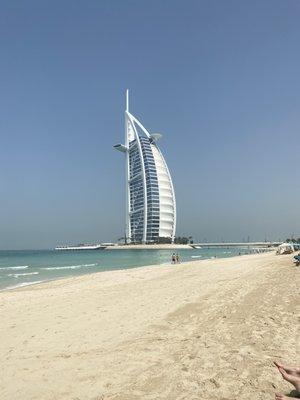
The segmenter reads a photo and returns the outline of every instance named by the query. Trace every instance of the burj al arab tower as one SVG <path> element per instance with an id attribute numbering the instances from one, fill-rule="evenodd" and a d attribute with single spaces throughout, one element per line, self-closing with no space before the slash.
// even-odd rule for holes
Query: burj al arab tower
<path id="1" fill-rule="evenodd" d="M 118 144 L 113 147 L 125 154 L 126 182 L 126 237 L 128 243 L 157 243 L 168 239 L 172 242 L 174 241 L 176 225 L 176 208 L 175 195 L 171 177 L 167 165 L 161 152 L 157 144 L 162 135 L 157 133 L 150 134 L 146 128 L 129 111 L 129 93 L 127 89 L 126 96 L 125 125 L 125 144 Z"/>

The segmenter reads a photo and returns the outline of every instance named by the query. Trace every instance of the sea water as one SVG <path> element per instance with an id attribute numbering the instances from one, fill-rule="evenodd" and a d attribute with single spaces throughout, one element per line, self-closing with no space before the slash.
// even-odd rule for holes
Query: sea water
<path id="1" fill-rule="evenodd" d="M 21 251 L 0 251 L 0 290 L 8 289 L 30 285 L 46 281 L 98 272 L 112 270 L 125 269 L 149 265 L 166 264 L 171 264 L 171 256 L 174 250 L 92 250 L 66 251 L 44 250 L 23 250 Z M 181 261 L 192 261 L 208 259 L 216 257 L 223 258 L 248 253 L 249 249 L 245 247 L 243 248 L 216 248 L 186 249 L 177 251 Z"/>

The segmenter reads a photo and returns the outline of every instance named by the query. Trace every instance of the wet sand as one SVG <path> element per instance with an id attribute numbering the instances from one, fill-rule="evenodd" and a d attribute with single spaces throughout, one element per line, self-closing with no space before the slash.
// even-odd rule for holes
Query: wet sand
<path id="1" fill-rule="evenodd" d="M 277 256 L 271 253 L 194 262 L 171 266 L 166 265 L 107 272 L 56 281 L 0 293 L 0 353 L 1 359 L 0 400 L 58 399 L 87 400 L 154 400 L 272 399 L 275 392 L 289 393 L 293 388 L 281 379 L 272 362 L 278 360 L 299 364 L 299 268 L 295 267 L 291 256 Z"/>

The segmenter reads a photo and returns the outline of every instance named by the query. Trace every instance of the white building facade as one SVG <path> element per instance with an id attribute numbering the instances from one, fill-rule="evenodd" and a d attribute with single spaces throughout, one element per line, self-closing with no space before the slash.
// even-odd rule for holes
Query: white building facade
<path id="1" fill-rule="evenodd" d="M 172 180 L 167 165 L 161 152 L 157 145 L 157 141 L 161 138 L 161 134 L 150 134 L 146 129 L 129 111 L 129 96 L 127 89 L 126 96 L 125 127 L 125 145 L 118 144 L 113 147 L 125 154 L 126 182 L 126 235 L 127 243 L 156 243 L 167 240 L 174 241 L 176 226 L 176 206 L 175 195 Z"/>

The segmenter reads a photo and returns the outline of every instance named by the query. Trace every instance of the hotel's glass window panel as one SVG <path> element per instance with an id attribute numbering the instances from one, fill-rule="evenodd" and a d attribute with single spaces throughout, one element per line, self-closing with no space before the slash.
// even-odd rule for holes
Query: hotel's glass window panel
<path id="1" fill-rule="evenodd" d="M 153 155 L 152 150 L 149 139 L 144 137 L 140 139 L 141 143 L 142 150 L 144 162 L 146 179 L 147 199 L 147 241 L 156 242 L 158 241 L 159 229 L 159 196 L 157 175 L 156 168 Z"/>
<path id="2" fill-rule="evenodd" d="M 144 224 L 144 212 L 143 208 L 144 204 L 144 191 L 142 175 L 142 162 L 136 141 L 130 142 L 129 151 L 129 158 L 130 172 L 129 176 L 130 182 L 129 188 L 130 194 L 130 210 L 131 214 L 130 218 L 131 232 L 131 240 L 134 242 L 141 242 L 143 238 Z"/>

